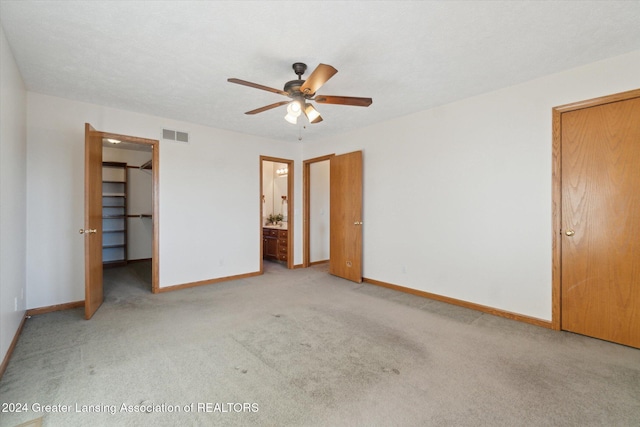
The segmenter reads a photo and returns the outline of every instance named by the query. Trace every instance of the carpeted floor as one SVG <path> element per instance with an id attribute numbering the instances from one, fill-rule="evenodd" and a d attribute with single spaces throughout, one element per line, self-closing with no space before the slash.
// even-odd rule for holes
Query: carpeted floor
<path id="1" fill-rule="evenodd" d="M 105 302 L 91 321 L 84 321 L 82 308 L 36 316 L 28 320 L 0 386 L 0 402 L 25 403 L 29 412 L 0 413 L 0 426 L 13 426 L 43 415 L 43 426 L 198 426 L 219 425 L 326 426 L 640 426 L 640 350 L 564 332 L 556 332 L 366 284 L 355 284 L 326 274 L 326 264 L 294 271 L 266 261 L 263 276 L 155 295 L 150 293 L 148 264 L 134 264 L 127 268 L 105 270 Z"/>

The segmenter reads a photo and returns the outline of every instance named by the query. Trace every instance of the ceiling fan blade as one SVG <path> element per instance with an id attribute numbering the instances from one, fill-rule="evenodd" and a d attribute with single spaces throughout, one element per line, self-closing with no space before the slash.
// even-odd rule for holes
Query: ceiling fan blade
<path id="1" fill-rule="evenodd" d="M 256 109 L 247 112 L 244 114 L 251 115 L 263 112 L 289 103 L 292 101 L 282 101 L 272 104 Z"/>
<path id="2" fill-rule="evenodd" d="M 316 68 L 306 80 L 300 89 L 302 93 L 311 95 L 315 93 L 320 87 L 334 75 L 338 72 L 335 68 L 329 65 L 320 63 Z"/>
<path id="3" fill-rule="evenodd" d="M 303 110 L 309 122 L 313 124 L 321 122 L 323 120 L 318 111 L 310 104 L 305 104 L 305 106 Z"/>
<path id="4" fill-rule="evenodd" d="M 238 84 L 267 91 L 279 94 L 286 96 L 290 96 L 287 93 L 281 90 L 254 83 L 235 78 L 230 78 L 226 80 L 229 82 Z"/>
<path id="5" fill-rule="evenodd" d="M 357 106 L 367 107 L 373 103 L 371 98 L 336 96 L 322 95 L 317 95 L 314 100 L 319 103 L 334 104 Z"/>

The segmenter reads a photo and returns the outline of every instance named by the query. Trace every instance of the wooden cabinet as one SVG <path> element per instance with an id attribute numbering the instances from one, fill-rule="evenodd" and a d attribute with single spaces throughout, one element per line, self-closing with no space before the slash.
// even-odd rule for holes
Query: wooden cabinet
<path id="1" fill-rule="evenodd" d="M 102 230 L 103 236 L 102 257 L 104 266 L 113 266 L 126 265 L 127 259 L 127 164 L 118 162 L 103 162 L 102 167 Z"/>
<path id="2" fill-rule="evenodd" d="M 268 228 L 263 228 L 263 258 L 270 260 L 287 262 L 288 258 L 288 231 L 284 230 Z"/>
<path id="3" fill-rule="evenodd" d="M 276 230 L 267 229 L 263 229 L 263 258 L 268 259 L 277 259 L 277 246 L 278 248 L 277 239 L 277 234 L 271 232 Z"/>
<path id="4" fill-rule="evenodd" d="M 280 262 L 281 261 L 287 262 L 288 258 L 288 230 L 278 230 L 278 237 L 277 242 L 278 240 L 277 257 Z"/>

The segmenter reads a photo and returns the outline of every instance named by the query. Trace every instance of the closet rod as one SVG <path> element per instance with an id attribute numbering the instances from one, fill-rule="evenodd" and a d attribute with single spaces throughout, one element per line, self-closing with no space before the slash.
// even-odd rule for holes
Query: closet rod
<path id="1" fill-rule="evenodd" d="M 127 168 L 136 169 L 152 169 L 152 160 L 150 160 L 139 166 L 127 165 Z"/>

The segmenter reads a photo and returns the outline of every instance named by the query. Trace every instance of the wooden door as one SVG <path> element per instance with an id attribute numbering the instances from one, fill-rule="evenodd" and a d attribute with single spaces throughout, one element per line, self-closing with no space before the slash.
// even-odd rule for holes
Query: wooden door
<path id="1" fill-rule="evenodd" d="M 278 256 L 278 241 L 276 237 L 270 237 L 272 236 L 265 238 L 266 242 L 265 254 L 268 258 L 276 260 Z"/>
<path id="2" fill-rule="evenodd" d="M 563 113 L 561 117 L 561 179 L 562 190 L 561 294 L 561 329 L 640 348 L 640 97 L 629 99 Z"/>
<path id="3" fill-rule="evenodd" d="M 329 273 L 358 283 L 362 282 L 362 150 L 332 157 L 330 161 L 330 252 Z"/>
<path id="4" fill-rule="evenodd" d="M 85 241 L 85 318 L 90 319 L 103 302 L 103 276 L 102 253 L 102 133 L 97 131 L 89 124 L 85 124 L 85 228 L 83 229 Z"/>

